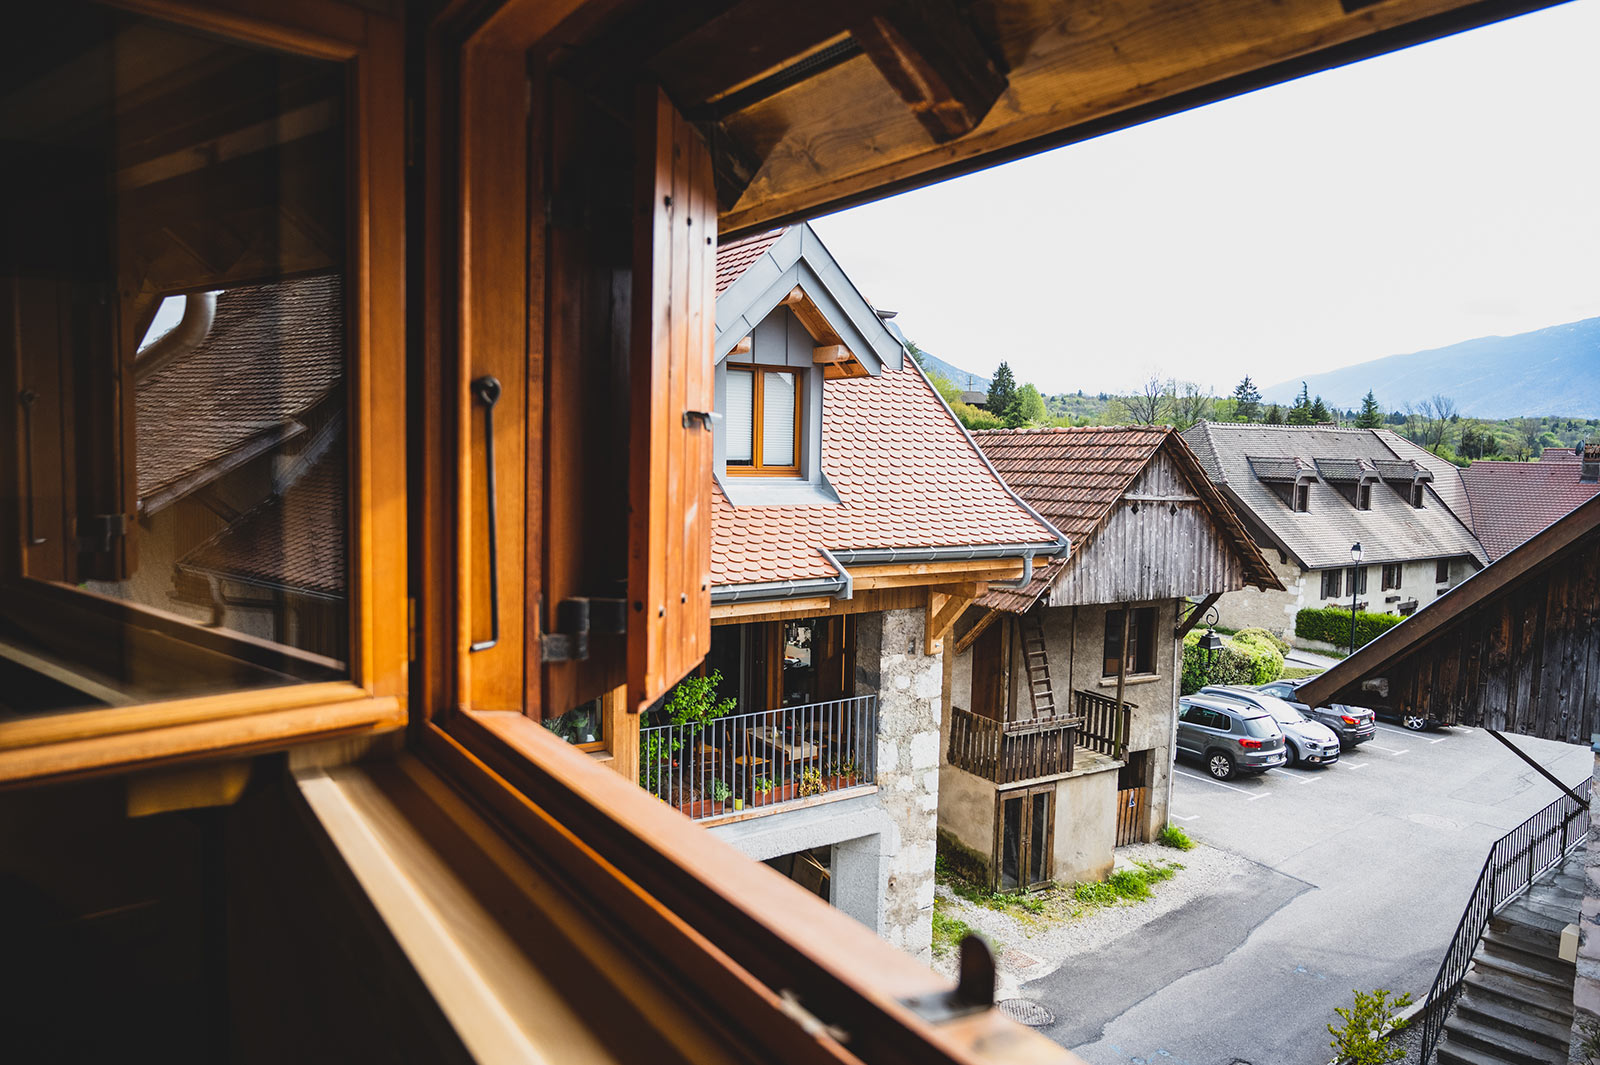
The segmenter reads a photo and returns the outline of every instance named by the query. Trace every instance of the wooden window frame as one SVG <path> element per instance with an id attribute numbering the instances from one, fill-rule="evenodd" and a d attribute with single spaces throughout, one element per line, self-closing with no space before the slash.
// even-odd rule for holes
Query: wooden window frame
<path id="1" fill-rule="evenodd" d="M 1291 510 L 1296 513 L 1307 513 L 1309 509 L 1309 482 L 1296 482 L 1291 489 Z"/>
<path id="2" fill-rule="evenodd" d="M 223 7 L 194 0 L 115 0 L 122 9 L 245 44 L 343 63 L 347 72 L 348 214 L 344 268 L 350 417 L 349 680 L 245 690 L 0 723 L 0 784 L 39 779 L 66 779 L 188 760 L 254 754 L 313 741 L 394 732 L 405 725 L 409 650 L 407 487 L 404 451 L 392 445 L 405 434 L 406 390 L 404 320 L 404 36 L 399 20 L 342 3 L 284 5 L 264 0 L 232 0 Z"/>
<path id="3" fill-rule="evenodd" d="M 1156 608 L 1152 606 L 1108 607 L 1105 617 L 1103 643 L 1115 633 L 1119 638 L 1123 630 L 1119 621 L 1114 627 L 1111 618 L 1119 616 L 1126 610 L 1133 610 L 1127 629 L 1129 641 L 1135 648 L 1134 659 L 1125 675 L 1129 677 L 1150 677 L 1159 675 L 1154 646 L 1145 648 L 1139 634 L 1142 618 L 1149 618 L 1148 642 L 1152 645 L 1159 639 L 1157 625 Z M 1102 680 L 1113 679 L 1119 674 L 1117 670 L 1106 671 L 1106 657 L 1102 654 Z M 1142 671 L 1138 669 L 1138 657 L 1148 652 L 1148 669 Z M 1126 648 L 1121 648 L 1118 653 L 1126 657 Z"/>
<path id="4" fill-rule="evenodd" d="M 747 477 L 800 477 L 802 468 L 801 451 L 806 414 L 805 399 L 805 371 L 801 368 L 769 366 L 752 363 L 730 363 L 726 364 L 727 371 L 752 371 L 752 461 L 750 465 L 724 463 L 728 475 Z M 767 465 L 762 463 L 765 375 L 770 374 L 787 373 L 794 377 L 795 406 L 794 429 L 794 463 L 787 465 Z"/>
<path id="5" fill-rule="evenodd" d="M 1363 595 L 1367 593 L 1368 567 L 1364 566 L 1347 567 L 1345 575 L 1346 590 L 1356 595 Z"/>
<path id="6" fill-rule="evenodd" d="M 1445 584 L 1449 583 L 1450 560 L 1447 558 L 1435 559 L 1435 584 Z"/>
<path id="7" fill-rule="evenodd" d="M 1343 587 L 1344 567 L 1321 571 L 1321 598 L 1325 600 L 1335 600 L 1341 598 L 1343 593 Z"/>
<path id="8" fill-rule="evenodd" d="M 1381 590 L 1386 591 L 1401 588 L 1403 581 L 1403 571 L 1400 563 L 1387 563 L 1382 566 L 1381 585 Z M 1391 571 L 1394 575 L 1391 581 Z"/>
<path id="9" fill-rule="evenodd" d="M 1004 841 L 1004 807 L 1008 800 L 1021 800 L 1023 804 L 1019 832 L 1018 869 L 1019 873 L 1017 891 L 1026 892 L 1050 883 L 1054 876 L 1053 857 L 1055 832 L 1057 828 L 1057 785 L 1053 783 L 1023 788 L 1015 788 L 997 791 L 995 804 L 991 886 L 994 891 L 1002 890 L 1001 885 Z M 1044 864 L 1045 878 L 1035 881 L 1028 874 L 1026 857 L 1031 857 L 1032 815 L 1032 797 L 1046 794 L 1049 823 Z"/>

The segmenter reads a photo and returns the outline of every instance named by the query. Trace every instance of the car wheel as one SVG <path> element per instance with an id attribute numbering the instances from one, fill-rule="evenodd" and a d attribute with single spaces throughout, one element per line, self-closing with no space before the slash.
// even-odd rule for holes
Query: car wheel
<path id="1" fill-rule="evenodd" d="M 1207 760 L 1207 767 L 1210 774 L 1218 780 L 1229 780 L 1235 775 L 1235 764 L 1233 758 L 1224 751 L 1214 751 L 1209 754 Z"/>
<path id="2" fill-rule="evenodd" d="M 1286 756 L 1285 767 L 1292 767 L 1298 764 L 1299 760 L 1298 752 L 1291 742 L 1285 741 L 1285 754 Z"/>
<path id="3" fill-rule="evenodd" d="M 1402 716 L 1401 723 L 1407 729 L 1414 731 L 1421 731 L 1425 729 L 1427 722 L 1425 716 L 1414 714 L 1406 714 Z"/>

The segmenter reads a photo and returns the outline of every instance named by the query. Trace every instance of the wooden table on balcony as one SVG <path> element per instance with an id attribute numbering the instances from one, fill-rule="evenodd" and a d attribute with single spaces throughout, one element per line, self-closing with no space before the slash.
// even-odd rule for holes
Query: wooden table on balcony
<path id="1" fill-rule="evenodd" d="M 770 748 L 792 761 L 807 761 L 819 757 L 823 749 L 819 743 L 802 738 L 792 738 L 785 735 L 783 730 L 776 726 L 758 725 L 750 730 L 752 735 Z"/>

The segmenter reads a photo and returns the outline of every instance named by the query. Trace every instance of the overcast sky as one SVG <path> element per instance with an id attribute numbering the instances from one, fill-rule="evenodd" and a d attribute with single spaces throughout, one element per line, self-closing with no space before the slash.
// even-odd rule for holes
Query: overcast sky
<path id="1" fill-rule="evenodd" d="M 1508 335 L 1600 313 L 1600 0 L 1576 2 L 1282 85 L 814 221 L 814 225 L 847 273 L 877 306 L 901 311 L 897 322 L 916 343 L 958 367 L 987 375 L 1002 359 L 1044 391 L 1127 391 L 1150 369 L 1227 392 L 1248 372 L 1261 386 L 1366 360 L 1492 334 Z"/>

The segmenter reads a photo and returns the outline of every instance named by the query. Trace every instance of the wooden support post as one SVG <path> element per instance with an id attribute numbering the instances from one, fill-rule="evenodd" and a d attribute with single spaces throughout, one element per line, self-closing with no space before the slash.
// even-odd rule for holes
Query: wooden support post
<path id="1" fill-rule="evenodd" d="M 1000 612 L 995 609 L 990 609 L 980 617 L 971 629 L 957 639 L 954 648 L 954 653 L 958 655 L 966 651 L 998 617 Z"/>
<path id="2" fill-rule="evenodd" d="M 621 685 L 601 695 L 601 707 L 605 737 L 612 757 L 611 766 L 618 774 L 635 783 L 639 779 L 640 713 L 630 711 L 626 685 Z"/>
<path id="3" fill-rule="evenodd" d="M 943 651 L 943 638 L 970 604 L 987 590 L 987 582 L 968 582 L 963 584 L 929 587 L 925 614 L 925 654 L 930 656 Z"/>
<path id="4" fill-rule="evenodd" d="M 1123 608 L 1123 619 L 1116 691 L 1116 714 L 1113 723 L 1113 731 L 1115 738 L 1115 756 L 1122 757 L 1126 755 L 1125 746 L 1127 737 L 1123 733 L 1122 723 L 1124 718 L 1124 692 L 1127 673 L 1130 630 L 1132 607 L 1125 604 Z"/>

